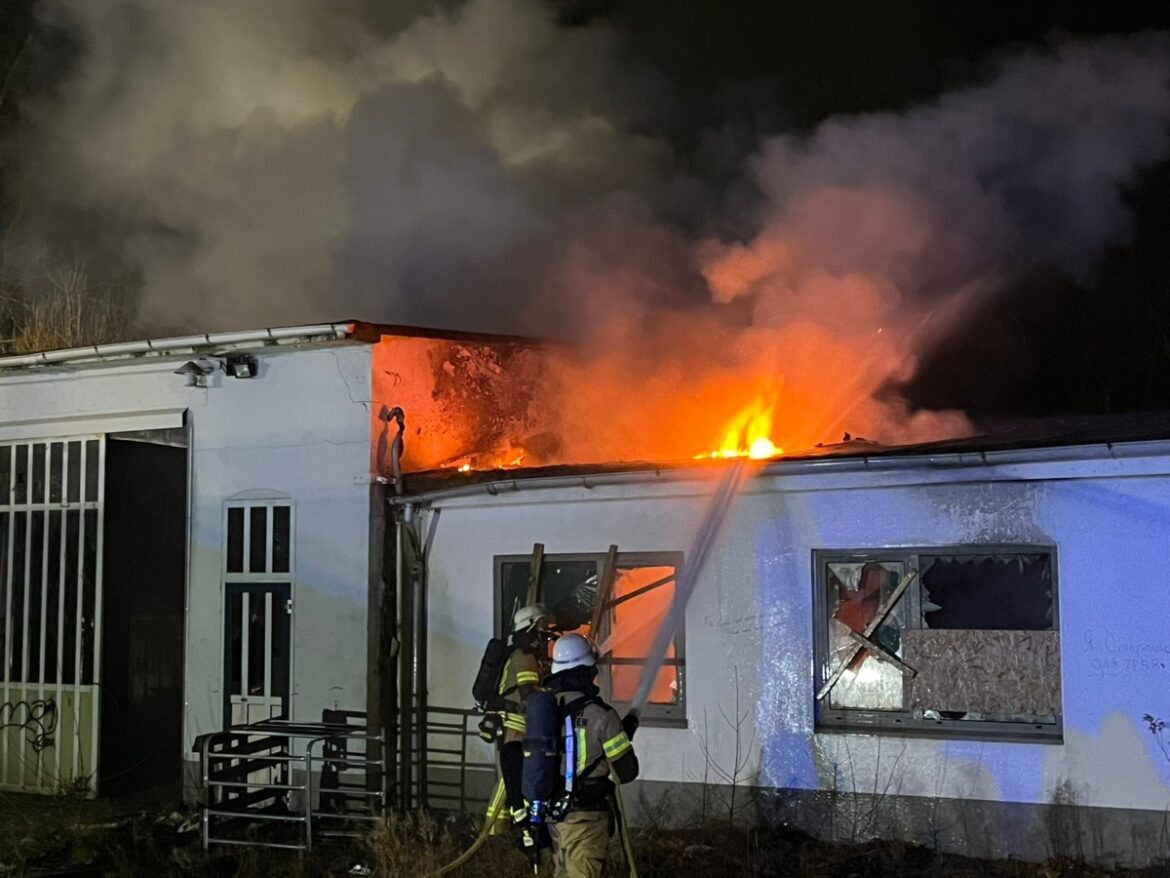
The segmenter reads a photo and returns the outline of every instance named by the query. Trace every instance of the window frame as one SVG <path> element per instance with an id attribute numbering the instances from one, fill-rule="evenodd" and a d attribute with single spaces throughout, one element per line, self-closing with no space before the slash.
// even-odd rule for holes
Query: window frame
<path id="1" fill-rule="evenodd" d="M 686 620 L 674 636 L 675 658 L 664 660 L 663 664 L 677 667 L 678 703 L 673 705 L 647 704 L 642 708 L 640 717 L 642 725 L 649 727 L 686 728 L 688 723 L 686 689 Z M 662 566 L 675 567 L 675 585 L 683 575 L 685 553 L 681 551 L 618 551 L 614 564 L 617 569 Z M 493 631 L 498 638 L 508 635 L 503 617 L 502 598 L 505 564 L 531 564 L 532 554 L 509 554 L 493 556 Z M 544 554 L 542 564 L 547 565 L 562 562 L 595 562 L 600 577 L 607 557 L 607 552 L 591 553 L 566 553 Z M 614 663 L 611 656 L 605 656 L 599 664 L 599 686 L 603 698 L 621 713 L 629 703 L 611 700 L 612 688 L 611 668 Z M 611 595 L 609 608 L 603 616 L 600 631 L 608 633 L 614 600 Z M 627 666 L 645 664 L 635 659 L 619 662 Z"/>
<path id="2" fill-rule="evenodd" d="M 1051 582 L 1052 630 L 1060 634 L 1059 568 L 1057 547 L 1053 544 L 1022 544 L 988 543 L 930 546 L 818 549 L 812 551 L 813 625 L 813 695 L 816 732 L 859 732 L 954 739 L 990 740 L 1050 744 L 1063 744 L 1063 651 L 1062 647 L 1061 713 L 1051 722 L 1008 721 L 1000 720 L 929 719 L 914 716 L 913 709 L 885 710 L 869 708 L 835 708 L 830 705 L 831 692 L 821 699 L 815 698 L 834 668 L 830 664 L 830 622 L 827 569 L 829 563 L 901 563 L 906 573 L 912 569 L 919 572 L 901 600 L 909 600 L 911 616 L 923 628 L 921 561 L 922 557 L 1006 555 L 1048 555 Z"/>

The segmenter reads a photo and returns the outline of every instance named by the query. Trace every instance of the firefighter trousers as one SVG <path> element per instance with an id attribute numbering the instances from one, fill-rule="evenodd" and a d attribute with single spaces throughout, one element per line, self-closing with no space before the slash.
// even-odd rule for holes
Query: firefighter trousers
<path id="1" fill-rule="evenodd" d="M 562 821 L 550 824 L 555 878 L 600 878 L 606 860 L 610 831 L 609 825 L 610 817 L 609 812 L 593 811 L 572 811 Z"/>

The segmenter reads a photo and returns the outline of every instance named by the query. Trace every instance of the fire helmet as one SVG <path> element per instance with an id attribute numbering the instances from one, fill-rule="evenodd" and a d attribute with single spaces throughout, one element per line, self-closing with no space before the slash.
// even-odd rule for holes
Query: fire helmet
<path id="1" fill-rule="evenodd" d="M 541 627 L 547 628 L 553 623 L 554 618 L 547 608 L 540 604 L 533 604 L 518 609 L 514 615 L 512 623 L 512 632 L 526 632 Z"/>
<path id="2" fill-rule="evenodd" d="M 597 663 L 597 654 L 593 643 L 586 637 L 578 633 L 567 633 L 556 641 L 553 650 L 552 673 L 556 673 L 580 666 L 595 667 Z"/>

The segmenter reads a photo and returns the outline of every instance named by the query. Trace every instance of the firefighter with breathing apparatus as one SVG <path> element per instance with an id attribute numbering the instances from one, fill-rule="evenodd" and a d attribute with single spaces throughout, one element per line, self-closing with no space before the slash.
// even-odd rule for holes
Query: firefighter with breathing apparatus
<path id="1" fill-rule="evenodd" d="M 631 742 L 639 722 L 634 712 L 621 719 L 615 710 L 601 699 L 595 682 L 598 654 L 592 642 L 581 634 L 567 633 L 554 643 L 551 673 L 544 681 L 544 689 L 529 694 L 527 709 L 527 730 L 524 742 L 523 794 L 528 806 L 528 823 L 522 833 L 535 871 L 539 861 L 540 831 L 547 826 L 551 839 L 556 878 L 600 878 L 614 819 L 620 834 L 629 874 L 636 875 L 621 805 L 621 797 L 610 778 L 611 771 L 620 785 L 636 779 L 640 767 Z"/>
<path id="2" fill-rule="evenodd" d="M 479 734 L 484 740 L 498 744 L 499 767 L 505 790 L 503 803 L 494 796 L 486 815 L 486 822 L 492 826 L 507 815 L 513 825 L 526 821 L 527 810 L 521 791 L 526 699 L 548 672 L 548 643 L 555 636 L 550 632 L 555 619 L 543 605 L 534 604 L 517 609 L 512 621 L 512 632 L 508 642 L 494 637 L 489 643 L 473 688 L 473 696 L 485 715 L 479 726 Z"/>

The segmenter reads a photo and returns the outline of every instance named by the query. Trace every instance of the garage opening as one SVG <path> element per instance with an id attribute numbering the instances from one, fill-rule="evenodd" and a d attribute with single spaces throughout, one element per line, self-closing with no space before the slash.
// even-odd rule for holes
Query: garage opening
<path id="1" fill-rule="evenodd" d="M 108 434 L 106 447 L 102 631 L 99 787 L 102 797 L 139 798 L 152 801 L 179 798 L 181 784 L 185 582 L 187 521 L 187 452 L 184 429 Z"/>

